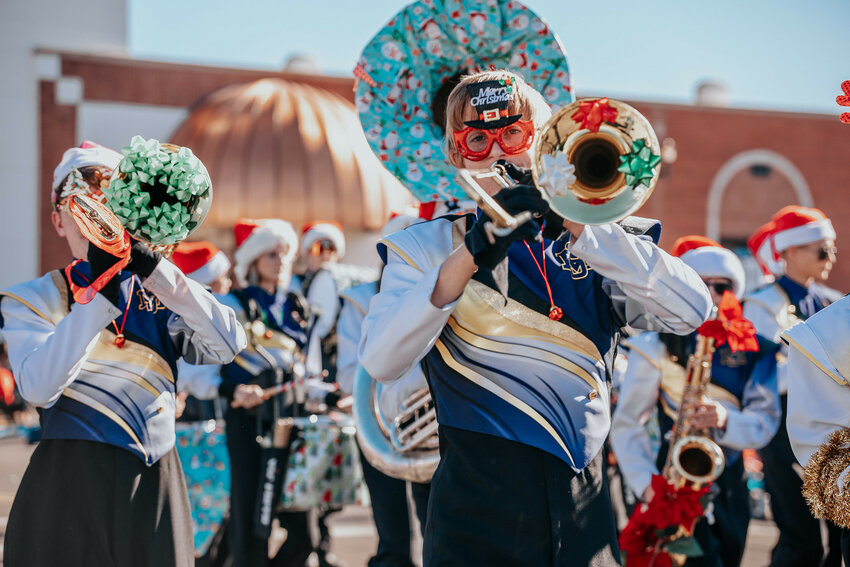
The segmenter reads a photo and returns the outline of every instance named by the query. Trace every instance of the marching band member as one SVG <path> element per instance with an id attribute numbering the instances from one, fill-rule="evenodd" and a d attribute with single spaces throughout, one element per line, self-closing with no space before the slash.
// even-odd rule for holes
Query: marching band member
<path id="1" fill-rule="evenodd" d="M 732 351 L 728 342 L 714 352 L 707 398 L 694 409 L 696 415 L 689 422 L 695 429 L 711 428 L 714 440 L 724 449 L 727 467 L 715 483 L 719 490 L 713 502 L 713 522 L 710 526 L 706 519 L 699 520 L 693 533 L 704 552 L 702 557 L 689 559 L 688 565 L 720 565 L 727 567 L 739 565 L 743 554 L 749 519 L 749 498 L 741 450 L 761 447 L 768 443 L 779 426 L 780 411 L 775 372 L 775 349 L 754 352 Z M 669 447 L 665 436 L 673 427 L 679 410 L 686 379 L 685 367 L 695 344 L 695 333 L 687 336 L 649 332 L 630 339 L 627 367 L 612 422 L 611 439 L 622 472 L 628 485 L 644 503 L 652 499 L 651 477 L 664 468 Z M 730 291 L 737 296 L 744 290 L 744 268 L 733 252 L 703 236 L 687 236 L 676 240 L 672 253 L 694 269 L 708 286 L 715 304 L 719 305 L 724 292 Z M 659 410 L 662 444 L 657 454 L 652 450 L 645 421 L 656 405 Z"/>
<path id="2" fill-rule="evenodd" d="M 777 212 L 768 223 L 759 228 L 748 241 L 748 246 L 766 273 L 774 274 L 776 281 L 751 294 L 744 302 L 744 316 L 752 321 L 759 335 L 779 345 L 781 332 L 821 310 L 829 301 L 818 281 L 827 280 L 835 259 L 835 232 L 830 221 L 821 210 L 798 206 L 788 206 Z M 821 542 L 820 522 L 811 516 L 801 494 L 802 480 L 794 468 L 796 460 L 791 449 L 786 428 L 787 376 L 785 361 L 788 347 L 782 344 L 779 348 L 777 371 L 778 385 L 783 413 L 779 430 L 769 444 L 760 451 L 764 465 L 765 487 L 771 498 L 771 506 L 780 536 L 772 555 L 772 567 L 807 565 L 820 562 L 817 558 L 826 557 L 826 565 L 840 564 L 838 530 L 828 523 L 829 543 L 826 553 Z"/>
<path id="3" fill-rule="evenodd" d="M 841 528 L 841 546 L 844 563 L 850 566 L 850 507 L 848 503 L 846 478 L 850 466 L 847 449 L 850 438 L 850 417 L 847 412 L 850 405 L 850 368 L 847 361 L 850 314 L 850 297 L 845 297 L 783 333 L 782 338 L 789 346 L 786 368 L 788 413 L 787 425 L 788 437 L 797 460 L 804 468 L 803 493 L 815 517 L 825 519 Z"/>
<path id="4" fill-rule="evenodd" d="M 231 463 L 230 546 L 234 567 L 260 567 L 269 564 L 268 539 L 255 536 L 254 523 L 260 480 L 262 453 L 257 438 L 271 431 L 274 415 L 272 404 L 279 403 L 279 399 L 265 401 L 263 388 L 272 386 L 278 378 L 278 372 L 283 371 L 289 381 L 296 353 L 268 346 L 263 350 L 274 360 L 266 360 L 257 348 L 245 350 L 232 363 L 221 368 L 222 381 L 218 392 L 230 402 L 225 415 L 227 444 Z M 236 243 L 234 274 L 241 289 L 232 291 L 222 301 L 234 308 L 240 321 L 246 324 L 258 321 L 274 333 L 283 333 L 303 349 L 307 345 L 308 313 L 302 299 L 288 291 L 293 258 L 298 244 L 296 235 L 290 223 L 276 219 L 251 220 L 243 218 L 234 228 Z M 302 565 L 312 551 L 306 512 L 282 514 L 281 521 L 288 531 L 287 539 L 273 560 L 273 564 Z M 287 402 L 280 412 L 291 416 L 296 399 L 287 392 Z"/>
<path id="5" fill-rule="evenodd" d="M 359 349 L 360 364 L 379 382 L 394 382 L 419 362 L 428 378 L 440 425 L 441 462 L 433 478 L 424 545 L 424 565 L 605 565 L 619 562 L 615 524 L 602 472 L 601 451 L 610 426 L 608 383 L 620 326 L 626 325 L 687 334 L 704 321 L 711 306 L 710 295 L 694 271 L 647 240 L 628 233 L 618 224 L 586 226 L 566 221 L 548 227 L 555 240 L 539 239 L 540 226 L 531 220 L 507 236 L 488 239 L 486 214 L 472 214 L 420 223 L 387 237 L 378 248 L 386 264 L 379 293 L 371 300 Z M 448 97 L 446 138 L 449 159 L 455 167 L 485 168 L 501 158 L 516 168 L 529 168 L 533 135 L 551 113 L 540 95 L 517 76 L 504 70 L 466 76 Z M 520 185 L 498 191 L 495 184 L 485 187 L 510 215 L 525 211 L 546 215 L 549 206 L 534 186 Z"/>
<path id="6" fill-rule="evenodd" d="M 407 497 L 406 482 L 389 476 L 372 466 L 361 451 L 360 459 L 365 481 L 369 490 L 373 517 L 378 535 L 378 547 L 374 556 L 369 559 L 369 567 L 414 566 L 411 557 L 411 530 Z M 355 374 L 358 368 L 357 347 L 360 341 L 362 322 L 366 314 L 370 300 L 378 291 L 378 281 L 349 288 L 342 293 L 343 304 L 337 326 L 338 342 L 337 377 L 341 392 L 352 394 Z M 390 404 L 411 387 L 418 389 L 425 387 L 425 377 L 417 366 L 406 376 L 385 389 L 393 400 L 387 400 Z M 424 535 L 430 483 L 411 483 L 411 490 L 420 527 Z M 421 220 L 408 215 L 396 215 L 383 227 L 382 234 L 386 236 Z M 385 401 L 383 396 L 379 402 L 383 406 Z"/>
<path id="7" fill-rule="evenodd" d="M 89 142 L 66 151 L 54 174 L 52 224 L 78 262 L 1 292 L 2 333 L 22 396 L 40 409 L 43 434 L 23 478 L 11 510 L 6 533 L 4 566 L 90 565 L 194 566 L 192 523 L 184 478 L 175 448 L 175 367 L 180 358 L 193 363 L 227 363 L 247 344 L 233 310 L 218 303 L 212 295 L 153 250 L 135 241 L 128 266 L 107 281 L 88 303 L 74 301 L 74 291 L 108 272 L 119 260 L 86 240 L 70 214 L 68 198 L 76 194 L 101 198 L 101 182 L 106 182 L 123 156 Z"/>
<path id="8" fill-rule="evenodd" d="M 321 354 L 323 369 L 328 371 L 327 379 L 332 382 L 336 379 L 336 326 L 341 304 L 336 282 L 328 265 L 337 263 L 345 254 L 345 240 L 343 232 L 337 223 L 325 222 L 315 222 L 305 226 L 302 236 L 301 245 L 302 253 L 306 255 L 307 265 L 305 274 L 299 279 L 300 291 L 306 298 L 308 303 L 317 314 L 312 334 L 311 341 L 321 342 L 321 348 L 315 348 L 316 355 Z"/>
<path id="9" fill-rule="evenodd" d="M 229 275 L 231 263 L 225 254 L 210 242 L 206 241 L 179 242 L 170 259 L 187 277 L 209 288 L 215 296 L 222 296 L 230 292 L 231 282 Z M 177 383 L 178 387 L 177 401 L 178 407 L 177 416 L 186 419 L 190 417 L 196 420 L 214 418 L 215 412 L 204 406 L 218 396 L 218 391 L 221 381 L 219 365 L 189 365 L 182 361 L 178 365 Z M 189 394 L 196 400 L 189 400 L 189 412 L 183 416 Z"/>

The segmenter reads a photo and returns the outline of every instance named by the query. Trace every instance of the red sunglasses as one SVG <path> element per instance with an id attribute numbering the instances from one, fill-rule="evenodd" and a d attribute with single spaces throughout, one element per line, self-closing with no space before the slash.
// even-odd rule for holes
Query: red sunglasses
<path id="1" fill-rule="evenodd" d="M 520 120 L 508 125 L 494 129 L 478 129 L 470 126 L 462 130 L 453 131 L 453 138 L 456 146 L 461 156 L 471 161 L 481 161 L 489 156 L 494 142 L 498 143 L 505 154 L 512 155 L 522 153 L 531 147 L 534 136 L 534 123 L 530 120 Z"/>

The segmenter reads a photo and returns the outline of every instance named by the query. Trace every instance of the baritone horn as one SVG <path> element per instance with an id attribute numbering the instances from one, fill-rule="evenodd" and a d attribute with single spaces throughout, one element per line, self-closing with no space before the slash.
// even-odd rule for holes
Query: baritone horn
<path id="1" fill-rule="evenodd" d="M 381 389 L 383 385 L 374 379 L 360 366 L 355 375 L 353 397 L 353 416 L 355 421 L 357 438 L 364 456 L 375 468 L 391 477 L 412 482 L 425 483 L 430 481 L 439 463 L 439 441 L 435 407 L 426 383 L 407 397 L 402 404 L 398 415 L 392 418 L 385 416 L 380 406 Z"/>
<path id="2" fill-rule="evenodd" d="M 534 182 L 554 212 L 566 219 L 580 224 L 595 225 L 619 221 L 637 211 L 651 195 L 659 175 L 661 158 L 658 140 L 648 120 L 635 109 L 624 102 L 604 98 L 600 99 L 581 99 L 555 112 L 537 134 L 532 149 L 532 173 Z M 511 217 L 480 186 L 477 181 L 494 177 L 493 170 L 459 170 L 456 180 L 492 220 L 494 233 L 505 235 L 529 219 L 522 215 Z M 515 184 L 497 164 L 494 170 L 502 180 L 497 182 L 502 188 Z"/>

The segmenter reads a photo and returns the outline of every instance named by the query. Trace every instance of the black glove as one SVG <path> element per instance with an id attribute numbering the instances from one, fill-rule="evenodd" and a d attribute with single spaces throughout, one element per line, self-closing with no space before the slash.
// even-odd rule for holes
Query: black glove
<path id="1" fill-rule="evenodd" d="M 524 185 L 533 185 L 533 176 L 532 169 L 522 168 L 514 164 L 503 159 L 499 159 L 495 163 L 504 167 L 505 171 L 516 183 Z"/>
<path id="2" fill-rule="evenodd" d="M 159 262 L 164 257 L 160 253 L 153 250 L 148 246 L 132 238 L 131 259 L 127 267 L 127 269 L 135 273 L 143 280 L 147 278 L 154 270 Z"/>
<path id="3" fill-rule="evenodd" d="M 474 257 L 475 262 L 478 267 L 492 270 L 505 258 L 512 243 L 518 240 L 535 240 L 541 228 L 536 221 L 530 220 L 506 236 L 501 237 L 493 235 L 495 242 L 491 242 L 485 227 L 491 220 L 483 213 L 465 236 L 465 244 L 467 248 Z M 493 198 L 509 214 L 513 216 L 524 211 L 542 215 L 549 211 L 549 206 L 535 187 L 527 185 L 518 185 L 500 190 Z"/>
<path id="4" fill-rule="evenodd" d="M 89 242 L 87 256 L 90 268 L 90 281 L 93 282 L 121 259 L 112 255 Z M 120 299 L 120 270 L 106 283 L 99 292 L 118 308 Z"/>
<path id="5" fill-rule="evenodd" d="M 544 221 L 542 234 L 544 238 L 551 240 L 557 240 L 563 232 L 563 223 L 564 219 L 551 209 L 542 217 Z M 497 160 L 496 163 L 503 166 L 506 172 L 513 180 L 522 185 L 534 185 L 532 169 L 521 168 L 505 160 Z"/>

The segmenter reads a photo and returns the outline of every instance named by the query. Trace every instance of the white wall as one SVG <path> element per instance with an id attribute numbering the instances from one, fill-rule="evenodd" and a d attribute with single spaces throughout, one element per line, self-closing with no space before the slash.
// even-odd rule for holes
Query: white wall
<path id="1" fill-rule="evenodd" d="M 38 48 L 59 49 L 100 54 L 122 54 L 126 53 L 127 25 L 127 8 L 125 0 L 1 0 L 0 5 L 0 124 L 3 134 L 0 138 L 0 267 L 0 288 L 35 277 L 38 267 L 38 88 L 38 72 L 34 50 Z M 42 75 L 51 69 L 41 68 Z"/>

